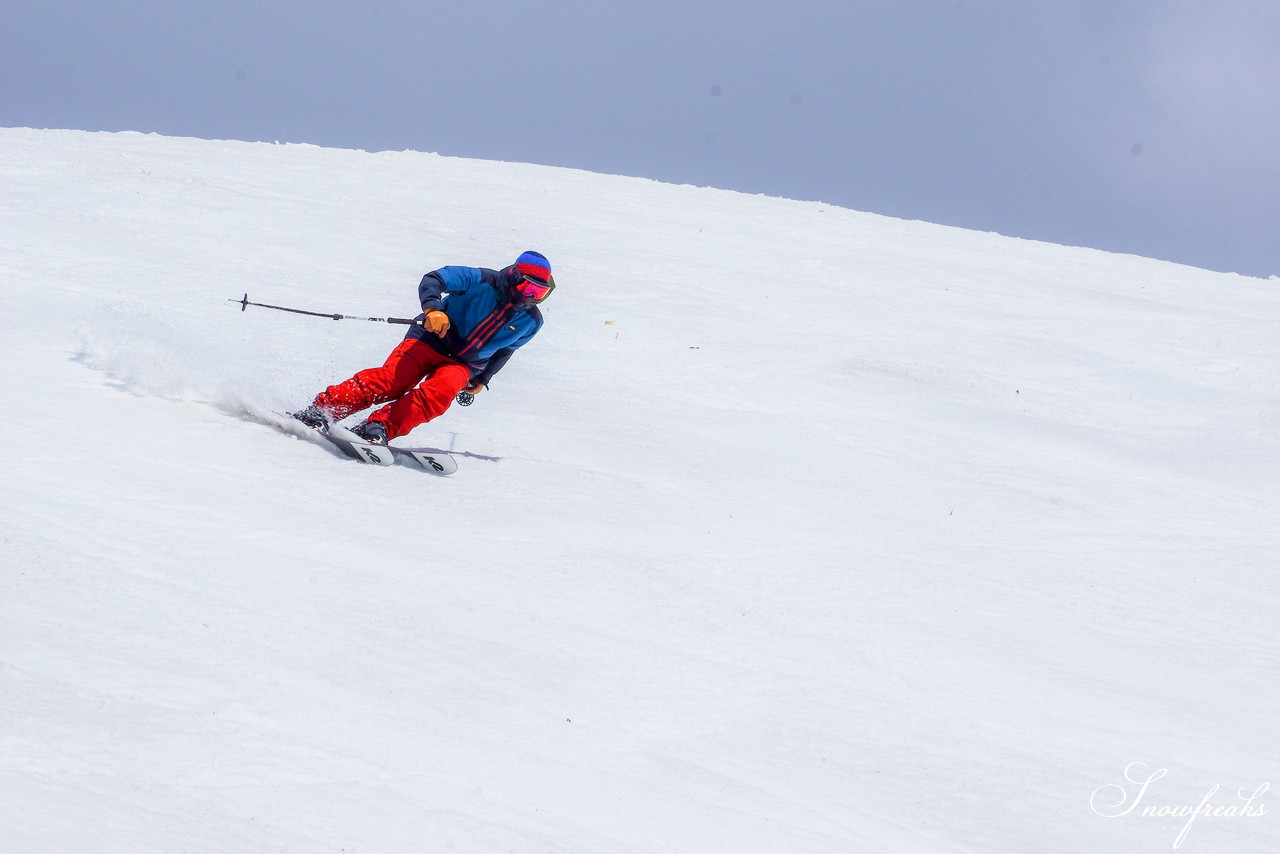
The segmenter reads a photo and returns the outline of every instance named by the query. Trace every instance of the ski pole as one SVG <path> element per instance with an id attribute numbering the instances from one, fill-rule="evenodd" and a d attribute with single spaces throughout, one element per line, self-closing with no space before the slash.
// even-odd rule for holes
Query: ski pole
<path id="1" fill-rule="evenodd" d="M 410 325 L 421 325 L 422 321 L 416 319 L 349 316 L 344 314 L 318 312 L 258 303 L 249 301 L 247 293 L 240 300 L 231 297 L 228 301 L 240 304 L 242 312 L 246 310 L 249 305 L 311 316 L 324 317 L 336 320 L 349 319 L 363 320 L 393 324 Z"/>

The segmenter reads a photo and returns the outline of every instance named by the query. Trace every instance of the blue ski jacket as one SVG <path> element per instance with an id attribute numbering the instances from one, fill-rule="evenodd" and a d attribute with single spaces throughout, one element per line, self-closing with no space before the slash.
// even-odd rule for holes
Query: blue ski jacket
<path id="1" fill-rule="evenodd" d="M 513 352 L 533 338 L 542 326 L 543 318 L 539 307 L 525 300 L 514 287 L 521 279 L 513 266 L 500 271 L 459 266 L 447 266 L 424 275 L 419 286 L 419 299 L 424 312 L 416 318 L 422 320 L 429 311 L 442 310 L 450 317 L 450 327 L 444 338 L 434 335 L 420 325 L 411 325 L 405 337 L 421 340 L 443 354 L 471 368 L 472 379 L 487 386 L 492 376 L 506 364 Z"/>

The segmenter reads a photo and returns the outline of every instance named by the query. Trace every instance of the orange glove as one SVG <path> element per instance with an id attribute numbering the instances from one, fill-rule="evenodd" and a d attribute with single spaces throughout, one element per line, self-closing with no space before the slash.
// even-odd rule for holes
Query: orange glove
<path id="1" fill-rule="evenodd" d="M 444 337 L 450 327 L 451 323 L 447 314 L 440 310 L 432 310 L 426 314 L 423 324 L 426 329 L 439 337 Z"/>

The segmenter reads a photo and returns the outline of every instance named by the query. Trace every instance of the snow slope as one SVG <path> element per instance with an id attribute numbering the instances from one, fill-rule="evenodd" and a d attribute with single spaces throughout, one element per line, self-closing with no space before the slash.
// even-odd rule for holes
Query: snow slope
<path id="1" fill-rule="evenodd" d="M 1279 836 L 1272 793 L 1241 799 L 1280 777 L 1276 635 L 1280 501 L 1280 297 L 1278 283 L 875 216 L 828 206 L 519 164 L 150 136 L 0 129 L 0 342 L 10 439 L 0 447 L 0 851 L 29 852 L 940 852 L 1272 851 Z M 544 329 L 479 398 L 409 437 L 464 454 L 454 479 L 362 466 L 233 414 L 303 404 L 324 385 L 381 361 L 402 333 L 393 326 L 238 309 L 229 297 L 349 314 L 412 315 L 419 276 L 442 264 L 500 266 L 528 247 L 549 255 L 559 280 Z M 1255 813 L 1185 818 L 1142 810 L 1202 803 Z"/>

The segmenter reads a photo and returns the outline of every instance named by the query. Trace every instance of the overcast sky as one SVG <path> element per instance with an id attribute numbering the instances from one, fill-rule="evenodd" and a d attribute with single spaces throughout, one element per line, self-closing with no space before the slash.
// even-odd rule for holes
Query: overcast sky
<path id="1" fill-rule="evenodd" d="M 734 3 L 727 0 L 447 0 L 350 0 L 0 0 L 0 125 L 144 131 L 211 138 L 293 141 L 370 150 L 413 149 L 463 157 L 543 163 L 831 203 L 864 211 L 1142 255 L 1257 276 L 1280 275 L 1280 3 L 1275 0 L 795 0 Z"/>

